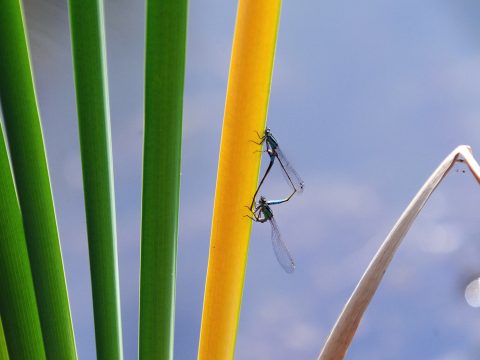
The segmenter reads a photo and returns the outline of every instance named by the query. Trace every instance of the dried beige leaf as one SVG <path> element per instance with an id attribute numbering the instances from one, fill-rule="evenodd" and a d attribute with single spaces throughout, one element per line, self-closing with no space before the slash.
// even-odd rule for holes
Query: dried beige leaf
<path id="1" fill-rule="evenodd" d="M 357 330 L 358 326 L 386 271 L 396 251 L 415 219 L 426 203 L 428 199 L 457 161 L 465 162 L 478 182 L 480 183 L 480 166 L 474 158 L 470 146 L 462 145 L 449 154 L 432 174 L 419 191 L 402 214 L 370 263 L 338 318 L 317 360 L 336 360 L 343 359 Z"/>

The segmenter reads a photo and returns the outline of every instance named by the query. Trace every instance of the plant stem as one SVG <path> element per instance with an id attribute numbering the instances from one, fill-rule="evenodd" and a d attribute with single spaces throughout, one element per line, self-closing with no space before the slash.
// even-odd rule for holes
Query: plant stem
<path id="1" fill-rule="evenodd" d="M 0 252 L 0 314 L 1 318 L 0 329 L 0 358 L 5 359 L 4 354 L 7 350 L 5 341 L 6 339 L 11 359 L 45 359 L 45 352 L 35 295 L 23 225 L 21 212 L 18 202 L 2 129 L 0 125 Z"/>
<path id="2" fill-rule="evenodd" d="M 1 316 L 0 318 L 0 359 L 9 360 L 8 350 L 7 347 L 5 336 L 1 319 Z M 32 289 L 33 287 L 33 281 L 32 284 Z"/>
<path id="3" fill-rule="evenodd" d="M 177 237 L 181 148 L 183 96 L 187 14 L 187 0 L 147 0 L 147 7 L 145 94 L 145 123 L 144 142 L 141 253 L 139 355 L 140 359 L 172 359 L 174 334 Z"/>
<path id="4" fill-rule="evenodd" d="M 265 126 L 276 41 L 281 4 L 281 0 L 239 0 L 230 69 L 220 151 L 210 245 L 210 249 L 204 300 L 198 358 L 202 360 L 217 359 L 232 359 L 234 355 L 237 327 L 240 312 L 245 271 L 251 227 L 251 220 L 244 216 L 251 215 L 248 210 L 257 185 L 260 163 L 260 146 L 250 142 L 258 136 L 254 133 L 263 133 Z"/>
<path id="5" fill-rule="evenodd" d="M 118 275 L 116 224 L 112 158 L 108 88 L 104 29 L 103 22 L 104 17 L 102 0 L 70 0 L 69 4 L 77 104 L 81 151 L 89 252 L 95 327 L 97 359 L 123 359 L 121 321 Z"/>
<path id="6" fill-rule="evenodd" d="M 61 252 L 51 188 L 39 114 L 38 112 L 20 1 L 16 0 L 1 0 L 0 8 L 0 97 L 16 185 L 23 221 L 33 279 L 47 358 L 55 359 L 76 359 L 76 352 Z"/>

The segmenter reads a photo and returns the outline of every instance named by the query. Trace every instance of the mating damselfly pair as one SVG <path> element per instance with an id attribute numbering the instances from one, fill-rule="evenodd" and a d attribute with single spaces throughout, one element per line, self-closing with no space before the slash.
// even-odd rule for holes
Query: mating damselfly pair
<path id="1" fill-rule="evenodd" d="M 284 203 L 288 201 L 297 193 L 301 193 L 304 187 L 304 183 L 289 161 L 286 158 L 277 141 L 268 127 L 262 136 L 257 133 L 259 141 L 254 143 L 261 145 L 265 144 L 266 148 L 265 152 L 269 155 L 270 161 L 253 197 L 250 209 L 252 212 L 253 217 L 248 216 L 254 221 L 262 223 L 269 222 L 271 226 L 271 237 L 273 249 L 277 259 L 284 270 L 288 273 L 292 273 L 295 269 L 295 263 L 288 249 L 283 241 L 277 224 L 274 217 L 273 212 L 270 206 Z M 293 191 L 285 198 L 278 200 L 268 200 L 262 195 L 257 203 L 256 197 L 265 180 L 272 168 L 276 160 L 280 166 L 283 174 Z"/>

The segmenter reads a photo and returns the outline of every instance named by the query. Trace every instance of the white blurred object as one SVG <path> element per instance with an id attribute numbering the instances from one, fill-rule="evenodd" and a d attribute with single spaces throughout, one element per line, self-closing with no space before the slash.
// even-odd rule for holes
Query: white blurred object
<path id="1" fill-rule="evenodd" d="M 465 291 L 465 298 L 467 302 L 471 307 L 476 307 L 474 308 L 480 307 L 480 278 L 477 278 L 469 283 L 466 288 Z"/>

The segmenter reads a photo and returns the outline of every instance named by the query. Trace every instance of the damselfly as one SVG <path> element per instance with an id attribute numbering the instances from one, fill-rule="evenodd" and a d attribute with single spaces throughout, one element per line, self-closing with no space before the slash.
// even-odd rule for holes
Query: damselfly
<path id="1" fill-rule="evenodd" d="M 248 216 L 254 221 L 262 223 L 269 222 L 271 226 L 271 239 L 274 252 L 278 261 L 284 270 L 288 273 L 292 273 L 295 269 L 295 263 L 288 249 L 283 241 L 272 211 L 269 205 L 276 205 L 288 201 L 287 199 L 267 201 L 265 197 L 261 196 L 260 199 L 253 212 L 253 217 Z"/>
<path id="2" fill-rule="evenodd" d="M 276 158 L 282 169 L 282 173 L 291 187 L 293 191 L 285 200 L 287 201 L 297 192 L 302 192 L 304 187 L 304 182 L 282 152 L 277 141 L 268 127 L 266 129 L 263 136 L 257 133 L 261 142 L 253 142 L 259 145 L 266 144 L 266 151 L 270 158 L 270 161 L 265 173 L 259 183 L 252 200 L 251 209 L 253 209 L 256 199 L 258 193 L 273 165 Z"/>

